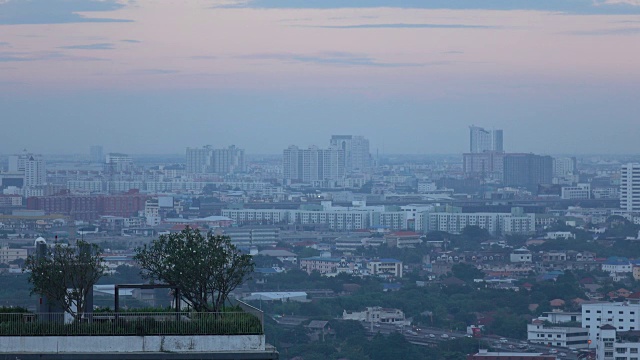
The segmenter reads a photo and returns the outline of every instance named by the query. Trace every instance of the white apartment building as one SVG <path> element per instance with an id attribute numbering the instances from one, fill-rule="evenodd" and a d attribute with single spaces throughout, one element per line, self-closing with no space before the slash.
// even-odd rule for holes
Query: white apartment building
<path id="1" fill-rule="evenodd" d="M 575 234 L 569 231 L 557 231 L 555 232 L 547 232 L 545 239 L 555 239 L 553 240 L 560 239 L 575 239 Z"/>
<path id="2" fill-rule="evenodd" d="M 577 167 L 577 163 L 576 158 L 570 158 L 566 157 L 562 158 L 553 158 L 553 178 L 561 178 L 573 175 L 576 173 Z"/>
<path id="3" fill-rule="evenodd" d="M 209 145 L 199 148 L 186 148 L 186 173 L 191 174 L 203 174 L 207 173 L 226 174 L 241 172 L 246 171 L 244 150 L 233 145 L 226 148 L 218 149 L 214 149 Z"/>
<path id="4" fill-rule="evenodd" d="M 417 187 L 417 192 L 422 194 L 432 192 L 437 190 L 437 186 L 436 186 L 435 182 L 431 182 L 419 181 Z"/>
<path id="5" fill-rule="evenodd" d="M 620 191 L 620 205 L 621 209 L 630 212 L 640 212 L 640 163 L 628 163 L 621 166 Z"/>
<path id="6" fill-rule="evenodd" d="M 553 346 L 568 347 L 578 348 L 579 349 L 588 347 L 588 340 L 589 338 L 587 329 L 579 327 L 545 326 L 542 320 L 534 320 L 532 324 L 527 324 L 527 340 L 531 343 Z"/>
<path id="7" fill-rule="evenodd" d="M 365 229 L 369 227 L 369 211 L 319 211 L 297 210 L 291 210 L 289 216 L 289 223 L 294 224 L 308 225 L 309 224 L 326 224 L 331 230 L 354 230 Z"/>
<path id="8" fill-rule="evenodd" d="M 474 126 L 470 126 L 470 153 L 481 153 L 490 151 L 503 152 L 503 130 L 487 130 L 481 127 Z"/>
<path id="9" fill-rule="evenodd" d="M 486 230 L 493 235 L 508 234 L 527 234 L 535 232 L 535 214 L 525 214 L 515 211 L 511 213 L 465 213 L 451 211 L 453 212 L 433 212 L 426 215 L 426 221 L 425 232 L 432 231 L 442 231 L 460 235 L 466 226 L 477 226 Z"/>
<path id="10" fill-rule="evenodd" d="M 376 307 L 367 307 L 365 311 L 361 312 L 353 312 L 345 310 L 343 312 L 343 320 L 353 320 L 357 321 L 379 323 L 402 324 L 410 325 L 410 323 L 406 321 L 404 313 L 399 309 Z"/>
<path id="11" fill-rule="evenodd" d="M 26 260 L 28 253 L 27 249 L 19 249 L 11 248 L 7 246 L 2 246 L 4 247 L 0 247 L 0 263 L 8 264 L 12 261 L 19 259 L 23 259 Z"/>
<path id="12" fill-rule="evenodd" d="M 239 225 L 254 224 L 272 224 L 289 223 L 289 210 L 261 209 L 223 209 L 221 212 L 222 216 L 230 218 L 234 221 L 234 223 Z"/>
<path id="13" fill-rule="evenodd" d="M 24 164 L 25 165 L 24 176 L 24 187 L 33 187 L 42 185 L 46 184 L 46 174 L 45 163 L 42 157 L 38 155 L 28 154 Z"/>
<path id="14" fill-rule="evenodd" d="M 156 226 L 160 224 L 161 217 L 160 214 L 160 208 L 158 198 L 154 199 L 150 199 L 145 202 L 144 216 L 146 219 L 146 225 L 151 226 Z"/>
<path id="15" fill-rule="evenodd" d="M 510 255 L 510 262 L 515 263 L 531 263 L 532 261 L 532 254 L 528 249 L 524 248 L 520 248 L 513 251 Z"/>
<path id="16" fill-rule="evenodd" d="M 321 149 L 316 146 L 311 146 L 307 149 L 301 149 L 296 146 L 291 146 L 283 151 L 283 180 L 291 182 L 296 182 L 309 183 L 328 180 L 333 181 L 342 180 L 345 175 L 345 152 L 338 148 Z"/>
<path id="17" fill-rule="evenodd" d="M 67 180 L 67 187 L 72 194 L 79 193 L 89 193 L 100 192 L 104 191 L 103 184 L 106 184 L 101 180 Z"/>
<path id="18" fill-rule="evenodd" d="M 393 230 L 402 230 L 407 229 L 408 225 L 407 213 L 403 211 L 399 211 L 395 212 L 371 212 L 371 221 L 370 226 L 379 226 L 387 228 Z"/>
<path id="19" fill-rule="evenodd" d="M 342 150 L 344 154 L 344 167 L 346 172 L 357 171 L 366 171 L 370 169 L 371 165 L 371 158 L 369 150 L 369 140 L 362 136 L 346 135 L 333 135 L 330 140 L 330 147 Z"/>
<path id="20" fill-rule="evenodd" d="M 105 158 L 106 170 L 112 172 L 124 172 L 133 170 L 133 160 L 129 155 L 120 153 L 108 153 Z"/>
<path id="21" fill-rule="evenodd" d="M 640 305 L 637 293 L 631 295 L 626 302 L 607 303 L 585 304 L 582 305 L 582 327 L 589 331 L 589 339 L 593 342 L 600 340 L 600 329 L 605 325 L 610 325 L 619 331 L 623 331 L 640 330 Z"/>
<path id="22" fill-rule="evenodd" d="M 595 343 L 596 355 L 596 359 L 601 360 L 640 360 L 640 342 L 627 340 L 625 334 L 620 334 L 620 331 L 613 326 L 608 324 L 601 327 L 601 338 Z"/>
<path id="23" fill-rule="evenodd" d="M 9 173 L 24 174 L 24 181 L 23 186 L 27 188 L 46 184 L 46 172 L 45 163 L 42 155 L 27 153 L 25 149 L 25 152 L 21 154 L 11 155 L 9 157 L 9 165 L 8 169 Z"/>
<path id="24" fill-rule="evenodd" d="M 565 186 L 561 188 L 561 199 L 571 200 L 578 199 L 591 199 L 591 188 L 590 184 L 578 184 L 575 186 Z"/>
<path id="25" fill-rule="evenodd" d="M 384 274 L 391 275 L 395 277 L 402 278 L 403 276 L 403 265 L 402 261 L 394 259 L 386 258 L 375 260 L 367 262 L 367 268 L 372 275 L 380 275 Z"/>

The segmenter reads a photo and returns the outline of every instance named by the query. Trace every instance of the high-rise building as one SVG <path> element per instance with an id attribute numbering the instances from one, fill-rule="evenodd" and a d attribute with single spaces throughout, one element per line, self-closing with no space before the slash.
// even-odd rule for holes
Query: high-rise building
<path id="1" fill-rule="evenodd" d="M 370 169 L 371 165 L 371 157 L 369 147 L 369 140 L 362 136 L 346 135 L 332 135 L 330 142 L 330 147 L 342 150 L 344 153 L 344 166 L 346 171 L 366 171 Z"/>
<path id="2" fill-rule="evenodd" d="M 621 209 L 631 212 L 640 212 L 640 163 L 629 163 L 627 164 L 623 164 L 621 168 L 620 191 L 620 205 Z"/>
<path id="3" fill-rule="evenodd" d="M 328 180 L 335 181 L 343 178 L 345 174 L 344 157 L 344 151 L 337 148 L 321 149 L 316 146 L 311 146 L 307 149 L 301 149 L 296 146 L 291 146 L 283 151 L 283 176 L 285 180 L 309 183 L 315 181 L 323 181 Z"/>
<path id="4" fill-rule="evenodd" d="M 576 174 L 577 170 L 577 161 L 575 157 L 566 157 L 562 158 L 553 158 L 553 177 L 560 178 Z"/>
<path id="5" fill-rule="evenodd" d="M 99 145 L 94 145 L 90 147 L 90 158 L 91 162 L 96 163 L 101 163 L 105 160 L 104 159 L 103 147 Z"/>
<path id="6" fill-rule="evenodd" d="M 212 154 L 212 150 L 211 146 L 206 146 L 202 148 L 186 148 L 186 172 L 191 174 L 206 173 L 210 173 L 210 167 Z"/>
<path id="7" fill-rule="evenodd" d="M 228 174 L 232 173 L 245 172 L 246 170 L 244 158 L 244 150 L 240 149 L 233 145 L 232 145 L 227 148 L 219 149 L 214 149 L 212 153 L 212 162 L 211 164 L 213 173 L 222 174 Z"/>
<path id="8" fill-rule="evenodd" d="M 133 170 L 133 160 L 129 155 L 120 153 L 108 153 L 105 158 L 105 171 L 112 173 L 121 172 L 125 172 Z"/>
<path id="9" fill-rule="evenodd" d="M 45 165 L 44 161 L 41 156 L 37 155 L 29 154 L 25 161 L 24 178 L 24 187 L 31 187 L 43 185 L 46 183 L 46 172 Z"/>
<path id="10" fill-rule="evenodd" d="M 240 149 L 233 145 L 226 148 L 218 149 L 214 149 L 209 145 L 202 148 L 187 148 L 186 153 L 186 172 L 192 174 L 214 173 L 223 175 L 232 173 L 245 172 L 246 168 L 244 157 L 244 150 Z"/>
<path id="11" fill-rule="evenodd" d="M 463 170 L 466 176 L 470 176 L 479 177 L 485 180 L 496 180 L 501 181 L 503 178 L 503 167 L 505 154 L 502 152 L 489 151 L 481 153 L 467 153 L 463 154 Z"/>
<path id="12" fill-rule="evenodd" d="M 22 184 L 23 187 L 31 187 L 43 185 L 46 183 L 46 170 L 44 161 L 42 155 L 27 153 L 25 149 L 25 152 L 21 154 L 9 155 L 9 165 L 8 169 L 9 173 L 21 174 L 24 176 L 24 180 Z"/>
<path id="13" fill-rule="evenodd" d="M 487 130 L 481 127 L 474 126 L 470 126 L 470 153 L 481 153 L 489 151 L 493 151 L 500 152 L 504 151 L 503 144 L 503 130 Z"/>
<path id="14" fill-rule="evenodd" d="M 552 184 L 553 160 L 550 156 L 545 156 L 530 154 L 505 154 L 504 159 L 504 164 L 503 168 L 504 176 L 503 182 L 505 186 L 511 186 L 524 187 L 530 190 L 535 190 L 539 184 Z"/>

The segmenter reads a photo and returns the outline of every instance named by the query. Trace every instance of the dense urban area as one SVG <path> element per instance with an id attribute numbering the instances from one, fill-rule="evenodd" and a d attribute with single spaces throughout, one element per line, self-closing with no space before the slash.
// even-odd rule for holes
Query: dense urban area
<path id="1" fill-rule="evenodd" d="M 36 239 L 42 238 L 49 244 L 65 244 L 80 240 L 100 246 L 108 273 L 93 288 L 95 308 L 113 308 L 114 284 L 143 284 L 135 250 L 166 234 L 178 233 L 188 228 L 228 237 L 241 252 L 252 255 L 255 268 L 249 279 L 231 294 L 265 312 L 265 340 L 277 348 L 282 359 L 499 359 L 504 352 L 531 359 L 640 359 L 640 156 L 559 155 L 555 156 L 509 152 L 503 145 L 503 130 L 469 127 L 469 147 L 453 155 L 389 155 L 370 148 L 368 139 L 357 135 L 333 135 L 323 146 L 289 146 L 279 155 L 247 155 L 241 146 L 206 146 L 186 148 L 186 155 L 131 155 L 107 151 L 101 146 L 92 146 L 86 154 L 70 155 L 35 154 L 27 150 L 0 158 L 0 311 L 15 307 L 34 312 L 39 299 L 32 293 L 24 263 L 36 250 Z M 158 309 L 173 306 L 169 289 L 120 289 L 118 301 L 124 309 Z"/>

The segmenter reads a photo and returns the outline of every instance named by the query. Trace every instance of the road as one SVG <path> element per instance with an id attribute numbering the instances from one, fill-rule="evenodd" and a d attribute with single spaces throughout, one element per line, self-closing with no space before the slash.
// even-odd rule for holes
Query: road
<path id="1" fill-rule="evenodd" d="M 384 334 L 389 334 L 395 332 L 402 332 L 408 341 L 415 344 L 425 346 L 434 346 L 440 342 L 467 337 L 466 332 L 452 331 L 436 328 L 418 328 L 410 326 L 401 327 L 393 324 L 372 324 L 366 323 L 365 326 L 367 331 L 371 334 L 379 333 Z M 478 339 L 490 344 L 496 351 L 509 352 L 527 352 L 548 354 L 555 355 L 560 359 L 575 360 L 579 359 L 577 354 L 572 353 L 568 348 L 560 347 L 551 347 L 528 343 L 522 340 L 489 335 Z"/>

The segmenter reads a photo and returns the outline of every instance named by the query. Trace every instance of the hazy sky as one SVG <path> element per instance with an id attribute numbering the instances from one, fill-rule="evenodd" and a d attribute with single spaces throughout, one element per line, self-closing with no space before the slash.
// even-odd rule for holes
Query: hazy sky
<path id="1" fill-rule="evenodd" d="M 640 129 L 640 0 L 135 0 L 0 0 L 0 153 L 16 153 L 24 148 L 41 153 L 86 153 L 91 144 L 102 144 L 106 151 L 137 153 L 181 153 L 188 146 L 236 144 L 251 153 L 277 153 L 290 144 L 327 146 L 331 134 L 362 134 L 371 140 L 372 152 L 397 153 L 460 153 L 468 150 L 468 125 L 504 129 L 506 151 L 548 153 L 638 153 Z"/>

